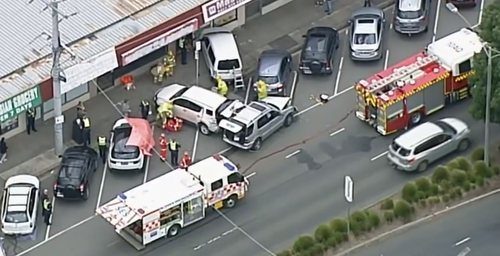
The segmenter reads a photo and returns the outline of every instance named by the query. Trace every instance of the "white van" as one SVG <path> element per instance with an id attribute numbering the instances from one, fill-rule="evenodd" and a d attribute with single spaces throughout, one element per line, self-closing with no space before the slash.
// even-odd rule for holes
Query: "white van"
<path id="1" fill-rule="evenodd" d="M 242 63 L 237 44 L 234 36 L 230 30 L 223 28 L 213 27 L 215 28 L 207 28 L 201 31 L 201 48 L 205 61 L 210 73 L 211 77 L 215 79 L 218 75 L 225 81 L 233 82 L 236 74 L 242 74 Z"/>

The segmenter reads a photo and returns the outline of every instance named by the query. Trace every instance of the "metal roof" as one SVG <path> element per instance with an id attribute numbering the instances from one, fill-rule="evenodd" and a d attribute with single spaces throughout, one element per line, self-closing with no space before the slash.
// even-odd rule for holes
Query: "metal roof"
<path id="1" fill-rule="evenodd" d="M 76 15 L 62 21 L 60 25 L 61 37 L 62 42 L 67 45 L 82 59 L 87 59 L 101 52 L 124 42 L 128 39 L 180 15 L 204 3 L 204 0 L 171 0 L 167 1 L 155 0 L 90 0 L 84 1 L 70 0 L 59 5 L 60 12 L 69 15 L 76 12 Z M 0 74 L 0 102 L 18 94 L 27 89 L 37 85 L 50 77 L 51 62 L 51 44 L 45 37 L 39 37 L 42 32 L 50 34 L 51 30 L 51 20 L 50 9 L 43 11 L 46 6 L 42 0 L 34 0 L 30 5 L 25 1 L 12 1 L 0 8 L 0 24 L 4 25 L 0 32 L 1 41 L 0 46 Z M 78 63 L 77 59 L 73 61 L 66 53 L 61 58 L 62 69 L 67 68 Z"/>

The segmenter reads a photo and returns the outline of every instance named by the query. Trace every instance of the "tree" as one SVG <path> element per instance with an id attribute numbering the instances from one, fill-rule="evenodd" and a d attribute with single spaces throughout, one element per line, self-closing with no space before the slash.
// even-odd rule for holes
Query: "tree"
<path id="1" fill-rule="evenodd" d="M 469 111 L 473 118 L 477 120 L 484 120 L 485 116 L 487 75 L 487 56 L 483 53 L 479 53 L 474 56 L 474 66 L 475 74 L 469 78 L 469 83 L 474 86 L 471 91 L 473 99 L 473 102 L 470 107 Z M 481 24 L 479 26 L 479 35 L 484 41 L 488 42 L 490 46 L 498 51 L 500 48 L 500 1 L 493 1 L 493 3 L 484 8 Z M 500 123 L 500 72 L 496 72 L 497 68 L 494 67 L 500 67 L 500 57 L 492 59 L 492 62 L 491 99 L 490 103 L 491 109 L 491 116 L 490 121 L 496 123 Z"/>

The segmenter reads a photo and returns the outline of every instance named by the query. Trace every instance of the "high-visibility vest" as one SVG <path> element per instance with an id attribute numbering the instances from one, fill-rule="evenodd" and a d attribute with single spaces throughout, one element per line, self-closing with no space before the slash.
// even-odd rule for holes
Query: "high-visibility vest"
<path id="1" fill-rule="evenodd" d="M 84 118 L 82 119 L 83 123 L 83 127 L 86 128 L 90 128 L 90 120 L 88 118 Z"/>
<path id="2" fill-rule="evenodd" d="M 107 137 L 101 136 L 99 136 L 98 139 L 98 146 L 106 146 L 107 143 L 106 138 Z"/>
<path id="3" fill-rule="evenodd" d="M 50 201 L 49 199 L 45 199 L 43 202 L 43 209 L 47 211 L 51 210 L 50 209 Z"/>
<path id="4" fill-rule="evenodd" d="M 186 39 L 182 38 L 180 39 L 179 40 L 179 48 L 183 49 L 185 46 L 185 40 Z"/>
<path id="5" fill-rule="evenodd" d="M 178 143 L 176 142 L 171 141 L 169 144 L 169 148 L 171 151 L 175 151 L 178 150 Z"/>
<path id="6" fill-rule="evenodd" d="M 142 103 L 144 106 L 148 106 L 149 104 L 149 102 L 145 100 L 143 100 Z"/>

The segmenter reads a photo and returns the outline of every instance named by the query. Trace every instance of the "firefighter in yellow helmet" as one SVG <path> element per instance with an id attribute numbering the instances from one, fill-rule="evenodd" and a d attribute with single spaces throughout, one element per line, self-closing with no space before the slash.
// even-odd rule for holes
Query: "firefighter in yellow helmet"
<path id="1" fill-rule="evenodd" d="M 225 97 L 227 96 L 228 92 L 228 87 L 226 82 L 219 76 L 218 75 L 216 79 L 217 81 L 217 92 L 221 95 Z"/>
<path id="2" fill-rule="evenodd" d="M 257 83 L 257 100 L 261 100 L 267 97 L 267 84 L 261 80 L 260 79 Z"/>
<path id="3" fill-rule="evenodd" d="M 168 67 L 167 76 L 173 76 L 174 74 L 174 70 L 176 63 L 176 57 L 173 53 L 172 51 L 168 51 L 167 54 L 167 59 Z"/>
<path id="4" fill-rule="evenodd" d="M 173 105 L 171 101 L 166 102 L 168 103 L 161 103 L 157 110 L 158 114 L 157 115 L 157 121 L 159 121 L 159 125 L 163 127 L 167 124 L 169 119 L 173 118 Z"/>
<path id="5" fill-rule="evenodd" d="M 163 77 L 165 72 L 163 63 L 160 61 L 159 61 L 156 66 L 151 69 L 151 74 L 153 75 L 154 79 L 154 83 L 161 83 L 163 79 Z"/>

